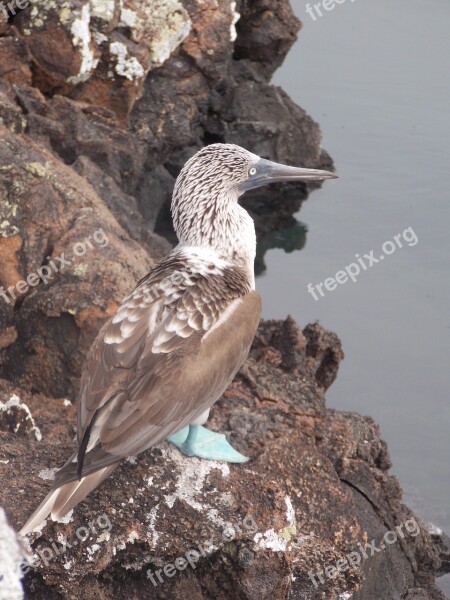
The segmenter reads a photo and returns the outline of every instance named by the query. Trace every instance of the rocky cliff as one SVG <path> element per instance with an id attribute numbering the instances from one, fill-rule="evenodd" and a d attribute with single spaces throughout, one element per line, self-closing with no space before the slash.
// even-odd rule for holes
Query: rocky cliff
<path id="1" fill-rule="evenodd" d="M 17 529 L 45 494 L 55 473 L 73 447 L 78 379 L 83 359 L 101 324 L 113 314 L 125 294 L 170 247 L 173 238 L 167 209 L 174 180 L 184 161 L 203 145 L 215 141 L 232 142 L 280 162 L 330 169 L 332 162 L 320 145 L 320 127 L 269 80 L 295 39 L 300 26 L 286 0 L 68 0 L 63 2 L 16 0 L 0 8 L 0 469 L 3 475 L 0 498 L 10 525 Z M 262 323 L 247 363 L 212 414 L 211 427 L 229 433 L 238 449 L 252 458 L 245 467 L 185 458 L 166 443 L 126 462 L 63 523 L 50 523 L 33 535 L 31 551 L 0 518 L 0 598 L 21 598 L 19 575 L 23 571 L 26 598 L 42 598 L 301 599 L 442 599 L 433 582 L 446 552 L 402 503 L 400 486 L 389 473 L 390 460 L 372 419 L 326 409 L 324 393 L 334 379 L 343 356 L 338 337 L 313 324 L 302 330 L 291 320 Z M 255 194 L 244 201 L 256 220 L 260 249 L 274 246 L 274 230 L 294 230 L 290 245 L 302 245 L 293 215 L 309 191 L 300 185 Z"/>

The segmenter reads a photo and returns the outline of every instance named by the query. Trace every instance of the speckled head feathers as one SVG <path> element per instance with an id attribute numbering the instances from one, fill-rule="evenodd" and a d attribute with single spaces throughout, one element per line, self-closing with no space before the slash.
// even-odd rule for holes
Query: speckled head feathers
<path id="1" fill-rule="evenodd" d="M 213 144 L 205 147 L 188 160 L 178 176 L 174 189 L 171 208 L 174 227 L 181 244 L 195 246 L 209 246 L 220 250 L 222 254 L 228 254 L 227 247 L 231 252 L 232 247 L 243 243 L 242 237 L 249 237 L 249 242 L 254 245 L 254 230 L 253 223 L 247 212 L 238 205 L 238 200 L 243 191 L 239 189 L 239 185 L 246 180 L 251 167 L 260 160 L 258 156 L 236 145 L 228 144 Z"/>
<path id="2" fill-rule="evenodd" d="M 203 148 L 187 161 L 180 173 L 175 186 L 174 201 L 177 201 L 177 192 L 183 187 L 189 187 L 195 197 L 196 193 L 202 194 L 206 193 L 215 194 L 220 191 L 233 191 L 236 195 L 236 199 L 242 192 L 237 191 L 237 186 L 248 178 L 249 169 L 260 160 L 258 156 L 237 145 L 229 144 L 213 144 Z"/>

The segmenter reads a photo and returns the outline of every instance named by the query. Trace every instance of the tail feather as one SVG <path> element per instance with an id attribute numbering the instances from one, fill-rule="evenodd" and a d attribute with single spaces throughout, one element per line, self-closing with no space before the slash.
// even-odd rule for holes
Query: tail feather
<path id="1" fill-rule="evenodd" d="M 53 507 L 56 497 L 59 492 L 59 488 L 55 490 L 51 490 L 25 524 L 19 532 L 20 535 L 24 535 L 32 531 L 42 523 L 47 517 L 50 513 Z"/>
<path id="2" fill-rule="evenodd" d="M 107 477 L 113 472 L 119 463 L 114 464 L 103 468 L 91 474 L 84 477 L 79 481 L 71 482 L 61 486 L 58 496 L 57 496 L 51 512 L 52 519 L 57 520 L 62 518 L 69 512 L 92 491 Z"/>
<path id="3" fill-rule="evenodd" d="M 53 520 L 58 520 L 64 517 L 69 512 L 93 490 L 107 477 L 113 472 L 118 465 L 118 462 L 101 469 L 84 477 L 79 481 L 71 481 L 51 490 L 36 510 L 21 529 L 19 533 L 23 535 L 31 532 L 45 520 L 50 514 Z"/>

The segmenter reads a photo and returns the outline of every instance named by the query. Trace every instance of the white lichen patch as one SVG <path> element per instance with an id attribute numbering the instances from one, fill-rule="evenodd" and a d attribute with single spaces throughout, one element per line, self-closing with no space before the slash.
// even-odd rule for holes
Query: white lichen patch
<path id="1" fill-rule="evenodd" d="M 72 12 L 71 7 L 66 4 L 68 4 L 67 2 L 62 4 L 61 9 L 59 13 L 59 18 L 62 24 L 68 24 L 71 20 L 72 16 Z"/>
<path id="2" fill-rule="evenodd" d="M 3 237 L 11 237 L 16 235 L 20 232 L 17 226 L 13 225 L 6 219 L 0 223 L 0 235 Z"/>
<path id="3" fill-rule="evenodd" d="M 6 403 L 0 402 L 0 412 L 5 412 L 9 415 L 16 413 L 17 417 L 17 422 L 13 432 L 18 433 L 24 425 L 28 430 L 28 432 L 34 435 L 37 441 L 42 441 L 42 435 L 39 429 L 36 425 L 28 406 L 24 403 L 20 403 L 20 398 L 16 395 L 14 393 Z"/>
<path id="4" fill-rule="evenodd" d="M 108 37 L 104 34 L 100 32 L 96 31 L 94 31 L 94 37 L 96 44 L 100 46 L 102 44 L 108 41 Z"/>
<path id="5" fill-rule="evenodd" d="M 135 541 L 140 539 L 139 534 L 133 529 L 126 538 L 114 538 L 113 541 L 114 545 L 112 546 L 112 550 L 113 556 L 116 556 L 118 551 L 122 551 L 126 549 L 128 544 L 134 544 Z M 97 538 L 97 542 L 104 539 L 110 539 L 109 534 L 107 538 L 103 538 L 103 534 Z"/>
<path id="6" fill-rule="evenodd" d="M 116 61 L 115 69 L 117 74 L 130 80 L 136 80 L 144 77 L 145 73 L 144 69 L 135 56 L 128 56 L 128 49 L 122 42 L 114 42 L 110 44 L 110 54 L 115 57 Z"/>
<path id="7" fill-rule="evenodd" d="M 95 559 L 94 555 L 99 549 L 100 551 L 100 545 L 98 544 L 94 544 L 91 546 L 86 548 L 87 553 L 88 557 L 87 559 L 90 563 L 91 562 Z"/>
<path id="8" fill-rule="evenodd" d="M 172 23 L 172 28 L 166 30 L 166 37 L 161 36 L 158 40 L 156 36 L 152 41 L 150 52 L 152 62 L 159 66 L 163 64 L 171 55 L 172 53 L 190 33 L 192 25 L 191 21 L 184 21 L 179 18 L 172 18 L 176 23 Z"/>
<path id="9" fill-rule="evenodd" d="M 287 540 L 282 537 L 276 533 L 274 529 L 272 528 L 263 533 L 256 533 L 253 540 L 258 548 L 274 550 L 273 551 L 277 552 L 285 552 L 287 547 Z"/>
<path id="10" fill-rule="evenodd" d="M 18 206 L 4 199 L 1 203 L 0 210 L 0 237 L 11 237 L 19 232 L 18 227 L 10 222 L 10 219 L 14 219 L 17 215 Z"/>
<path id="11" fill-rule="evenodd" d="M 47 20 L 49 10 L 57 8 L 56 2 L 51 0 L 45 3 L 39 3 L 39 6 L 32 6 L 30 10 L 30 23 L 31 27 L 22 29 L 22 33 L 25 35 L 31 35 L 34 30 L 42 28 Z"/>
<path id="12" fill-rule="evenodd" d="M 220 506 L 229 507 L 233 505 L 233 498 L 231 492 L 219 493 L 216 488 L 205 490 L 206 481 L 211 472 L 217 470 L 224 478 L 229 476 L 230 470 L 228 463 L 213 461 L 205 461 L 195 457 L 185 457 L 174 447 L 168 444 L 162 444 L 159 448 L 163 454 L 166 462 L 171 462 L 176 466 L 175 492 L 164 496 L 165 504 L 171 509 L 177 500 L 184 502 L 200 513 L 202 518 L 207 517 L 208 521 L 218 528 L 223 529 L 227 524 L 220 514 Z M 161 513 L 161 507 L 159 503 L 147 514 L 148 526 L 147 536 L 154 548 L 160 536 L 156 528 L 158 517 Z M 214 495 L 214 500 L 210 503 L 204 500 L 207 494 Z M 153 482 L 153 476 L 146 479 L 150 488 Z M 202 502 L 198 499 L 202 495 Z"/>
<path id="13" fill-rule="evenodd" d="M 268 530 L 264 533 L 256 533 L 253 540 L 258 548 L 264 548 L 278 552 L 286 552 L 289 544 L 297 532 L 297 526 L 295 518 L 295 512 L 290 496 L 285 496 L 284 500 L 286 504 L 286 521 L 289 524 L 277 533 L 273 528 Z"/>
<path id="14" fill-rule="evenodd" d="M 127 538 L 127 541 L 132 544 L 137 540 L 139 540 L 139 534 L 134 530 L 132 530 L 129 534 Z"/>
<path id="15" fill-rule="evenodd" d="M 155 528 L 156 521 L 159 508 L 159 504 L 155 505 L 147 516 L 149 523 L 147 537 L 149 537 L 154 548 L 159 538 L 159 534 Z"/>
<path id="16" fill-rule="evenodd" d="M 85 263 L 81 263 L 74 266 L 74 274 L 78 277 L 84 277 L 86 274 L 88 269 L 88 265 Z"/>
<path id="17" fill-rule="evenodd" d="M 120 19 L 122 24 L 130 27 L 132 40 L 137 43 L 145 44 L 149 49 L 152 62 L 156 67 L 162 65 L 189 34 L 192 27 L 192 23 L 188 13 L 180 0 L 125 0 Z"/>
<path id="18" fill-rule="evenodd" d="M 38 475 L 41 479 L 53 481 L 56 473 L 59 469 L 55 468 L 50 468 L 52 469 L 44 469 L 39 472 Z"/>
<path id="19" fill-rule="evenodd" d="M 92 41 L 90 28 L 91 14 L 91 9 L 89 4 L 85 4 L 81 9 L 80 17 L 74 20 L 70 30 L 73 36 L 72 41 L 73 45 L 79 49 L 81 57 L 81 63 L 78 74 L 68 78 L 68 82 L 76 84 L 88 80 L 98 64 L 99 59 L 95 57 L 92 47 Z"/>
<path id="20" fill-rule="evenodd" d="M 233 496 L 231 493 L 232 492 L 225 492 L 221 494 L 221 503 L 225 506 L 231 507 L 234 505 L 234 501 Z"/>
<path id="21" fill-rule="evenodd" d="M 105 541 L 109 541 L 111 536 L 109 531 L 104 531 L 96 538 L 96 542 L 100 543 Z"/>
<path id="22" fill-rule="evenodd" d="M 90 6 L 92 17 L 95 17 L 104 21 L 109 22 L 114 18 L 116 0 L 90 0 Z"/>
<path id="23" fill-rule="evenodd" d="M 64 24 L 67 20 L 67 15 L 71 13 L 71 5 L 68 1 L 61 2 L 61 0 L 50 0 L 42 1 L 32 0 L 31 4 L 35 4 L 30 9 L 30 23 L 33 29 L 42 27 L 47 20 L 49 14 L 57 12 L 60 20 Z M 32 32 L 26 29 L 24 34 L 28 35 Z"/>
<path id="24" fill-rule="evenodd" d="M 16 217 L 17 213 L 18 206 L 15 204 L 10 203 L 10 202 L 5 199 L 3 199 L 1 204 L 2 214 L 7 215 L 10 217 Z"/>
<path id="25" fill-rule="evenodd" d="M 239 20 L 241 16 L 236 10 L 236 2 L 232 0 L 231 4 L 231 8 L 232 20 L 230 28 L 230 40 L 233 42 L 237 39 L 237 35 L 236 24 Z"/>
<path id="26" fill-rule="evenodd" d="M 32 162 L 24 163 L 23 166 L 24 170 L 36 177 L 43 178 L 47 175 L 47 170 L 49 165 L 48 161 L 44 163 L 36 162 Z"/>
<path id="27" fill-rule="evenodd" d="M 132 10 L 125 8 L 123 8 L 120 15 L 120 23 L 118 23 L 122 26 L 126 26 L 132 28 L 136 27 L 137 17 L 137 13 Z"/>
<path id="28" fill-rule="evenodd" d="M 215 461 L 205 461 L 195 457 L 185 457 L 174 447 L 161 448 L 162 452 L 179 467 L 179 475 L 176 484 L 176 489 L 175 493 L 165 496 L 166 503 L 171 509 L 177 499 L 184 501 L 190 506 L 195 509 L 203 512 L 211 507 L 203 504 L 196 500 L 196 496 L 203 490 L 206 478 L 214 470 L 220 471 L 223 477 L 228 477 L 231 472 L 227 463 Z"/>
<path id="29" fill-rule="evenodd" d="M 295 523 L 295 511 L 293 507 L 292 502 L 289 496 L 287 494 L 285 497 L 285 502 L 287 507 L 286 514 L 286 518 L 289 526 L 291 527 L 296 524 Z"/>
<path id="30" fill-rule="evenodd" d="M 54 522 L 65 524 L 67 524 L 71 522 L 73 522 L 73 509 L 69 511 L 65 516 L 55 520 L 53 519 L 51 519 L 55 521 Z"/>
<path id="31" fill-rule="evenodd" d="M 280 532 L 280 536 L 284 539 L 289 542 L 297 533 L 295 510 L 294 510 L 291 499 L 288 495 L 285 496 L 286 510 L 286 518 L 288 525 Z"/>
<path id="32" fill-rule="evenodd" d="M 216 525 L 219 529 L 225 530 L 229 525 L 219 514 L 219 510 L 215 508 L 211 508 L 207 511 L 207 515 L 210 521 Z"/>
<path id="33" fill-rule="evenodd" d="M 41 523 L 35 526 L 33 530 L 33 533 L 37 532 L 40 533 L 46 527 L 47 523 L 47 519 L 44 519 Z"/>

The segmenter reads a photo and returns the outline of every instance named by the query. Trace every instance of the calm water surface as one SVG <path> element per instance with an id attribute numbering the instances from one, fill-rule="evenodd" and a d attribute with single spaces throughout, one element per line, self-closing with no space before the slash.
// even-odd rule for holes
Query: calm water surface
<path id="1" fill-rule="evenodd" d="M 314 21 L 306 14 L 303 0 L 291 0 L 296 12 L 305 24 L 298 41 L 274 79 L 322 125 L 324 146 L 334 158 L 341 180 L 328 182 L 304 204 L 297 218 L 309 228 L 304 250 L 288 254 L 276 249 L 266 255 L 267 272 L 256 283 L 263 297 L 264 317 L 283 318 L 290 313 L 303 325 L 316 319 L 340 335 L 346 355 L 337 379 L 327 394 L 329 406 L 373 416 L 381 426 L 383 438 L 388 442 L 396 474 L 404 487 L 406 503 L 422 517 L 450 533 L 450 316 L 450 232 L 450 34 L 450 4 L 448 0 L 348 1 Z M 361 274 L 356 283 L 348 282 L 315 301 L 307 291 L 307 283 L 318 284 L 373 248 L 379 257 L 382 244 L 411 226 L 419 241 L 413 246 L 405 246 Z M 450 593 L 450 576 L 440 580 L 441 587 Z"/>

